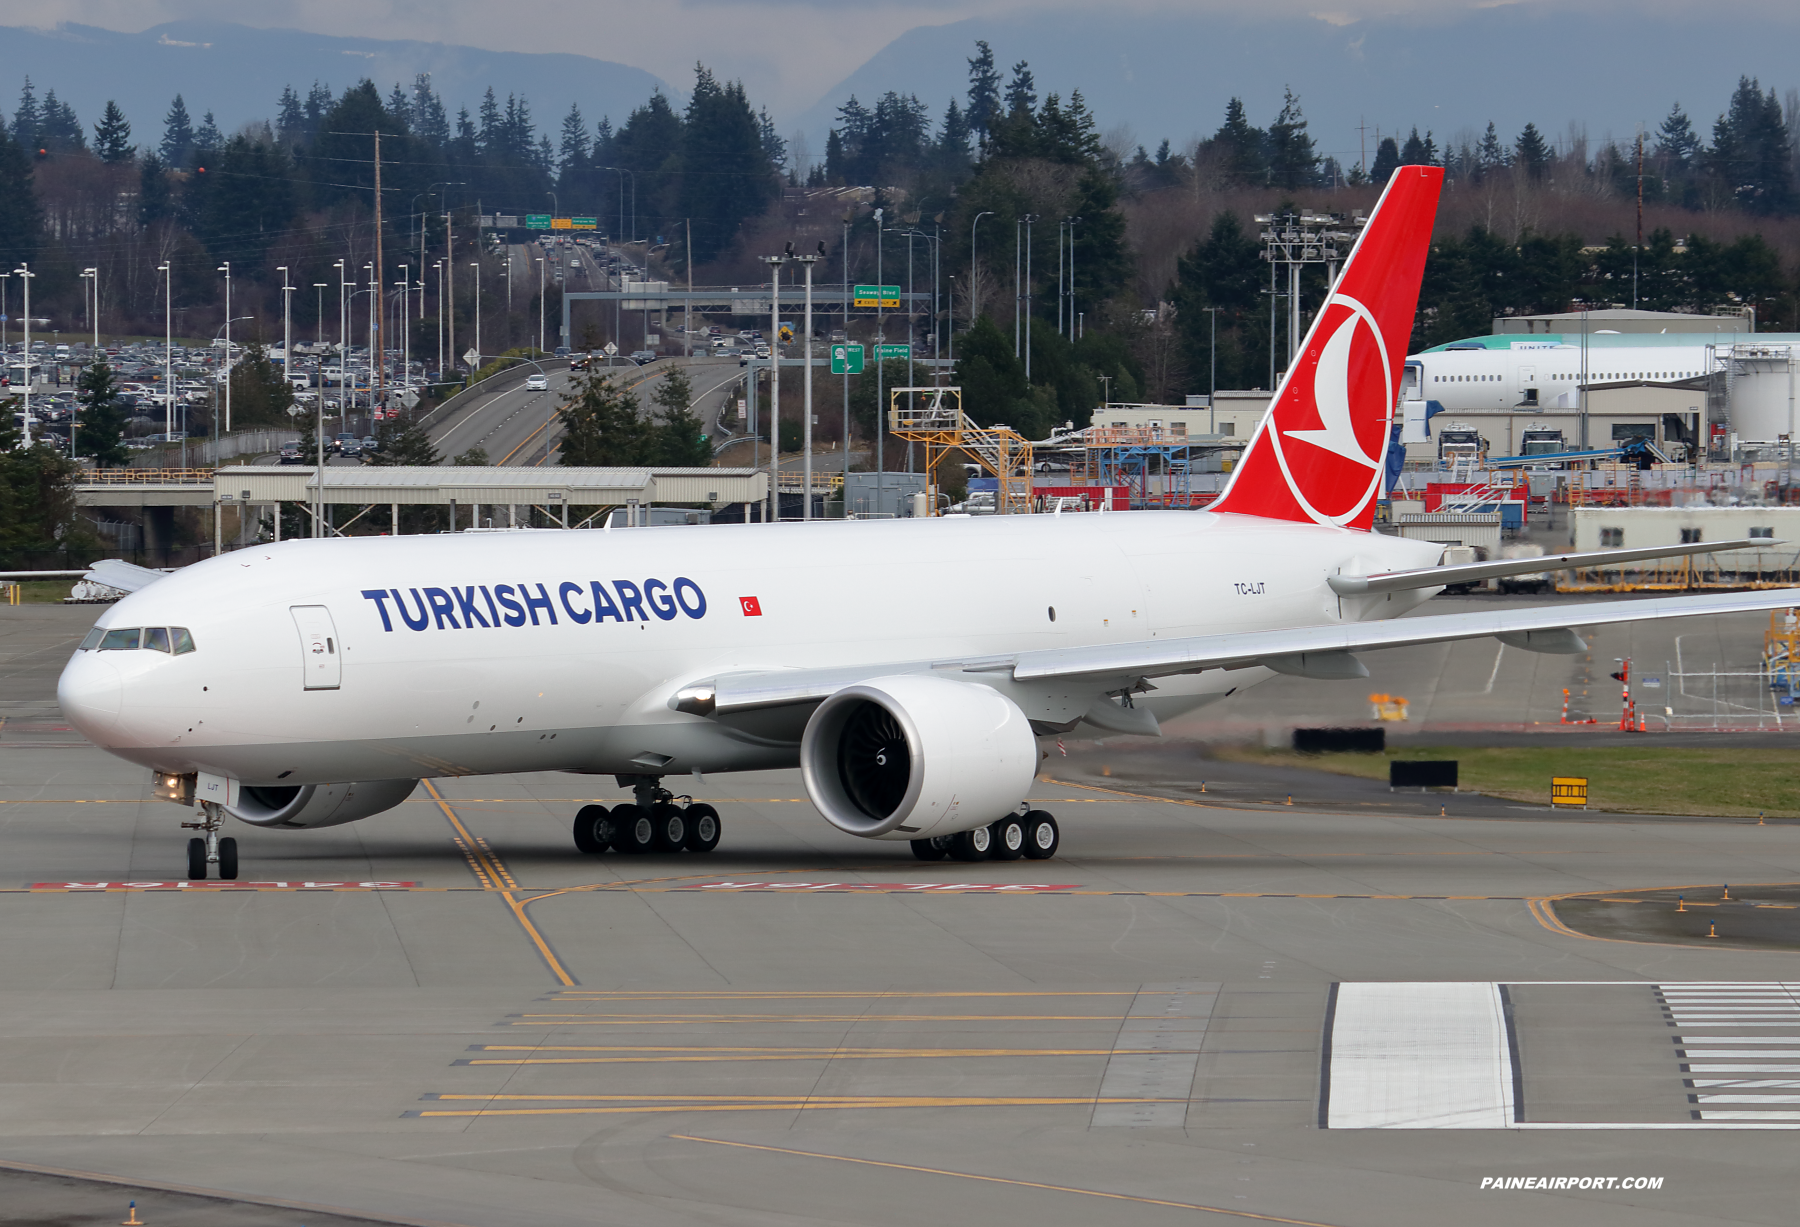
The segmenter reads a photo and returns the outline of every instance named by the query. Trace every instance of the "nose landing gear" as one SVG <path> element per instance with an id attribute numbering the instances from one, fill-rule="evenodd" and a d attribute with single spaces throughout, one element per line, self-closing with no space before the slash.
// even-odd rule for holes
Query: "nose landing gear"
<path id="1" fill-rule="evenodd" d="M 187 847 L 187 881 L 202 881 L 207 879 L 209 866 L 217 865 L 219 880 L 237 880 L 239 872 L 237 842 L 233 837 L 220 837 L 218 833 L 223 824 L 224 812 L 221 806 L 213 802 L 200 802 L 203 821 L 181 823 L 182 828 L 202 831 L 205 836 L 190 838 Z"/>
<path id="2" fill-rule="evenodd" d="M 693 803 L 691 797 L 677 797 L 660 786 L 660 776 L 617 776 L 618 784 L 634 789 L 635 803 L 622 804 L 610 810 L 600 805 L 583 806 L 574 820 L 573 838 L 578 851 L 597 854 L 610 848 L 625 854 L 670 853 L 684 850 L 700 853 L 713 851 L 720 839 L 721 821 L 718 812 L 710 805 Z"/>

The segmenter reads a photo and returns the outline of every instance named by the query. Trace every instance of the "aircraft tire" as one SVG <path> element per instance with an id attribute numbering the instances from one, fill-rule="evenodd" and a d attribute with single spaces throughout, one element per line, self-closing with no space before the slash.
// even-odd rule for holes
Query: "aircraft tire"
<path id="1" fill-rule="evenodd" d="M 1024 817 L 1026 838 L 1023 852 L 1025 857 L 1036 860 L 1044 860 L 1055 856 L 1060 846 L 1060 832 L 1055 817 L 1044 811 L 1030 811 Z"/>
<path id="2" fill-rule="evenodd" d="M 949 852 L 950 837 L 939 836 L 909 841 L 912 851 L 917 860 L 929 862 L 942 860 Z"/>
<path id="3" fill-rule="evenodd" d="M 988 859 L 993 842 L 990 828 L 985 826 L 957 833 L 951 837 L 950 855 L 959 861 L 970 862 L 978 862 Z"/>
<path id="4" fill-rule="evenodd" d="M 997 861 L 1009 861 L 1018 859 L 1024 854 L 1027 832 L 1023 819 L 1017 815 L 1010 815 L 990 825 L 991 843 L 990 858 Z"/>
<path id="5" fill-rule="evenodd" d="M 721 834 L 721 820 L 715 808 L 705 804 L 696 804 L 688 807 L 686 813 L 688 828 L 685 843 L 687 851 L 698 853 L 710 853 L 718 844 Z"/>
<path id="6" fill-rule="evenodd" d="M 221 880 L 236 880 L 239 874 L 237 841 L 232 836 L 219 839 L 219 850 L 218 875 Z"/>
<path id="7" fill-rule="evenodd" d="M 613 808 L 612 817 L 614 824 L 613 847 L 620 852 L 631 854 L 644 854 L 652 849 L 655 836 L 655 823 L 650 813 L 632 803 Z"/>
<path id="8" fill-rule="evenodd" d="M 605 853 L 611 842 L 612 827 L 609 809 L 600 805 L 586 805 L 579 810 L 573 822 L 573 839 L 577 850 L 585 854 Z"/>
<path id="9" fill-rule="evenodd" d="M 659 853 L 671 853 L 681 851 L 686 842 L 688 827 L 688 817 L 681 808 L 671 804 L 662 804 L 653 808 L 654 833 L 652 837 L 652 849 Z"/>
<path id="10" fill-rule="evenodd" d="M 189 839 L 187 847 L 187 881 L 205 881 L 208 875 L 205 841 L 196 837 Z"/>

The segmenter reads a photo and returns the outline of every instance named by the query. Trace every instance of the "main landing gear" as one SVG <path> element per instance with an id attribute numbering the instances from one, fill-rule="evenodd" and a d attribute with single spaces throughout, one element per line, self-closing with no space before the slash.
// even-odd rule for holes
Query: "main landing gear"
<path id="1" fill-rule="evenodd" d="M 1056 854 L 1060 844 L 1060 833 L 1056 820 L 1047 812 L 1034 810 L 1018 815 L 1010 815 L 987 826 L 950 835 L 910 841 L 913 853 L 920 861 L 937 861 L 949 856 L 960 861 L 975 862 L 986 860 L 1009 861 L 1023 857 L 1036 860 L 1048 859 Z"/>
<path id="2" fill-rule="evenodd" d="M 219 880 L 237 880 L 239 872 L 237 842 L 235 838 L 218 836 L 223 823 L 224 811 L 216 802 L 200 802 L 203 821 L 181 823 L 182 828 L 204 831 L 204 837 L 192 837 L 187 844 L 187 881 L 207 880 L 209 867 L 217 864 Z"/>
<path id="3" fill-rule="evenodd" d="M 660 776 L 617 776 L 619 785 L 633 788 L 636 801 L 611 808 L 596 804 L 582 807 L 573 823 L 573 840 L 579 852 L 597 854 L 611 849 L 628 854 L 689 852 L 703 853 L 712 851 L 720 841 L 721 825 L 718 813 L 711 805 L 693 803 L 690 797 L 678 798 L 660 786 Z"/>

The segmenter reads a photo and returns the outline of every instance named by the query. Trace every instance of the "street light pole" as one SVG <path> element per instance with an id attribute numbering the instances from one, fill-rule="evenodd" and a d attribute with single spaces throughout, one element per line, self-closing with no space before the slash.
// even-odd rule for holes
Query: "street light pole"
<path id="1" fill-rule="evenodd" d="M 805 312 L 803 358 L 804 365 L 803 384 L 803 521 L 811 520 L 812 467 L 813 377 L 812 365 L 813 307 L 812 289 L 813 281 L 813 266 L 820 257 L 816 255 L 794 257 L 803 265 L 805 273 Z"/>
<path id="2" fill-rule="evenodd" d="M 770 521 L 779 522 L 780 512 L 778 479 L 779 469 L 779 374 L 780 352 L 779 319 L 779 296 L 781 269 L 789 257 L 784 255 L 760 257 L 771 269 L 771 328 L 770 341 L 771 363 L 771 389 L 769 417 L 771 440 L 770 485 Z"/>
<path id="3" fill-rule="evenodd" d="M 877 393 L 874 418 L 875 422 L 877 460 L 877 508 L 880 504 L 881 493 L 885 486 L 885 466 L 884 447 L 886 427 L 884 372 L 881 356 L 881 350 L 884 339 L 882 275 L 883 265 L 883 246 L 882 239 L 884 209 L 876 208 L 873 213 L 877 260 L 876 295 L 877 328 L 872 346 L 877 378 Z"/>
<path id="4" fill-rule="evenodd" d="M 1025 333 L 1024 370 L 1026 379 L 1029 384 L 1031 372 L 1031 354 L 1030 350 L 1031 334 L 1032 288 L 1032 224 L 1038 219 L 1037 215 L 1027 214 L 1024 219 L 1025 223 L 1025 244 L 1024 317 Z"/>
<path id="5" fill-rule="evenodd" d="M 983 217 L 995 215 L 993 211 L 979 212 L 971 225 L 971 277 L 969 285 L 970 301 L 970 325 L 972 329 L 979 313 L 978 308 L 977 234 L 979 222 Z"/>
<path id="6" fill-rule="evenodd" d="M 481 303 L 480 266 L 478 262 L 470 261 L 470 267 L 474 269 L 475 284 L 474 295 L 476 328 L 474 349 L 477 356 L 471 366 L 471 381 L 473 379 L 475 371 L 479 366 L 482 349 L 481 326 Z"/>
<path id="7" fill-rule="evenodd" d="M 30 398 L 33 372 L 30 333 L 31 322 L 29 301 L 31 280 L 37 275 L 30 271 L 28 263 L 23 263 L 12 274 L 21 277 L 23 288 L 23 344 L 24 388 L 22 409 L 24 421 L 23 440 L 25 448 L 31 446 L 31 431 Z"/>
<path id="8" fill-rule="evenodd" d="M 541 356 L 545 351 L 545 277 L 544 260 L 540 257 L 535 260 L 539 268 L 540 277 L 539 294 L 539 325 L 538 350 Z"/>
<path id="9" fill-rule="evenodd" d="M 224 330 L 225 350 L 223 369 L 225 386 L 225 414 L 224 433 L 229 434 L 231 429 L 232 384 L 231 377 L 231 273 L 229 260 L 217 269 L 225 275 L 225 326 Z M 215 416 L 215 440 L 219 436 Z M 216 464 L 218 458 L 216 453 L 214 459 Z"/>
<path id="10" fill-rule="evenodd" d="M 173 433 L 174 387 L 172 377 L 172 266 L 166 261 L 157 269 L 165 275 L 165 369 L 164 384 L 165 414 L 165 436 Z"/>
<path id="11" fill-rule="evenodd" d="M 291 372 L 292 340 L 291 331 L 291 294 L 294 288 L 290 283 L 289 266 L 278 266 L 278 271 L 283 272 L 283 307 L 284 339 L 282 369 L 284 380 L 288 380 L 290 390 L 292 386 L 290 377 Z"/>

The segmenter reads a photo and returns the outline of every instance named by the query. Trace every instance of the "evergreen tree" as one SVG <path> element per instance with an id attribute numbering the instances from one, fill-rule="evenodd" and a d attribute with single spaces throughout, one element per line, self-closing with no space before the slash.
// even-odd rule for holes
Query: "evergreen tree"
<path id="1" fill-rule="evenodd" d="M 467 449 L 453 458 L 450 463 L 454 467 L 488 467 L 491 462 L 488 454 L 485 449 L 477 445 Z"/>
<path id="2" fill-rule="evenodd" d="M 988 316 L 984 314 L 978 318 L 959 344 L 953 382 L 962 387 L 962 408 L 977 424 L 985 426 L 1004 421 L 1018 429 L 1026 429 L 1029 424 L 1021 420 L 1021 414 L 1036 416 L 1030 404 L 1030 389 L 1021 360 L 1014 356 L 1011 336 L 1004 334 Z"/>
<path id="3" fill-rule="evenodd" d="M 1713 175 L 1737 200 L 1740 206 L 1755 213 L 1781 215 L 1795 210 L 1793 152 L 1785 119 L 1773 87 L 1763 96 L 1756 78 L 1741 78 L 1727 111 L 1715 122 L 1710 163 Z"/>
<path id="4" fill-rule="evenodd" d="M 1223 123 L 1206 145 L 1219 161 L 1219 169 L 1239 186 L 1261 184 L 1266 176 L 1267 165 L 1263 154 L 1264 134 L 1249 124 L 1241 98 L 1233 97 L 1228 103 Z"/>
<path id="5" fill-rule="evenodd" d="M 968 103 L 966 114 L 970 130 L 978 142 L 978 147 L 984 147 L 1000 114 L 1000 88 L 1001 76 L 996 67 L 994 53 L 986 40 L 977 40 L 977 56 L 968 59 L 969 75 Z"/>
<path id="6" fill-rule="evenodd" d="M 8 271 L 36 258 L 43 227 L 43 215 L 35 194 L 32 156 L 12 136 L 0 128 L 0 267 L 0 271 Z"/>
<path id="7" fill-rule="evenodd" d="M 651 400 L 657 408 L 653 464 L 674 467 L 708 467 L 712 459 L 711 446 L 704 432 L 704 422 L 692 412 L 693 389 L 685 371 L 676 366 L 661 381 Z"/>
<path id="8" fill-rule="evenodd" d="M 1196 376 L 1210 380 L 1214 369 L 1213 337 L 1217 335 L 1216 373 L 1220 387 L 1258 387 L 1267 378 L 1266 313 L 1259 298 L 1267 277 L 1257 241 L 1245 233 L 1235 212 L 1221 212 L 1215 216 L 1209 235 L 1179 259 L 1172 297 L 1176 307 L 1176 329 L 1187 369 Z M 1206 308 L 1219 308 L 1217 322 Z"/>
<path id="9" fill-rule="evenodd" d="M 652 428 L 639 418 L 635 394 L 613 382 L 612 376 L 595 371 L 574 382 L 572 393 L 557 410 L 564 432 L 557 463 L 573 467 L 631 467 L 652 464 L 656 442 Z"/>
<path id="10" fill-rule="evenodd" d="M 1268 132 L 1270 181 L 1273 185 L 1289 190 L 1312 185 L 1317 181 L 1319 160 L 1312 139 L 1306 132 L 1307 122 L 1302 115 L 1297 97 L 1288 88 L 1284 93 L 1284 105 Z"/>
<path id="11" fill-rule="evenodd" d="M 409 133 L 413 130 L 413 106 L 408 92 L 396 81 L 386 103 L 386 109 L 390 117 L 405 130 Z"/>
<path id="12" fill-rule="evenodd" d="M 39 143 L 40 108 L 30 76 L 26 76 L 21 90 L 20 101 L 13 117 L 12 134 L 22 147 L 35 154 Z"/>
<path id="13" fill-rule="evenodd" d="M 287 410 L 294 402 L 293 390 L 278 365 L 270 360 L 260 340 L 254 337 L 244 344 L 244 353 L 230 371 L 233 430 L 255 427 L 285 427 L 291 423 Z"/>
<path id="14" fill-rule="evenodd" d="M 449 121 L 441 99 L 432 88 L 430 74 L 422 72 L 415 77 L 413 88 L 413 133 L 428 149 L 441 156 L 449 145 L 451 137 Z"/>
<path id="15" fill-rule="evenodd" d="M 971 128 L 965 115 L 954 98 L 948 104 L 935 145 L 937 167 L 939 171 L 959 180 L 967 171 L 970 155 Z"/>
<path id="16" fill-rule="evenodd" d="M 1398 165 L 1432 165 L 1435 159 L 1426 138 L 1421 138 L 1415 126 L 1398 152 Z"/>
<path id="17" fill-rule="evenodd" d="M 169 188 L 167 169 L 156 152 L 149 152 L 141 159 L 139 169 L 138 219 L 141 226 L 149 226 L 173 214 L 173 205 Z"/>
<path id="18" fill-rule="evenodd" d="M 305 119 L 300 98 L 289 84 L 284 87 L 278 104 L 275 134 L 281 142 L 291 146 L 303 140 L 305 128 Z"/>
<path id="19" fill-rule="evenodd" d="M 22 436 L 14 418 L 19 402 L 15 399 L 0 403 L 0 565 L 15 566 L 25 564 L 28 555 L 81 548 L 92 543 L 80 530 L 74 488 L 78 468 L 62 451 L 38 439 L 31 448 L 22 447 Z M 7 240 L 0 233 L 0 244 Z"/>
<path id="20" fill-rule="evenodd" d="M 124 466 L 129 456 L 121 438 L 128 415 L 113 371 L 103 357 L 85 366 L 76 386 L 78 401 L 75 446 L 77 455 L 91 457 L 97 466 L 107 468 Z"/>
<path id="21" fill-rule="evenodd" d="M 39 147 L 50 153 L 80 152 L 86 149 L 85 133 L 72 107 L 58 99 L 53 88 L 47 92 L 40 107 L 37 139 Z"/>
<path id="22" fill-rule="evenodd" d="M 380 466 L 436 467 L 442 463 L 442 458 L 435 448 L 425 428 L 417 423 L 390 417 L 379 424 L 376 434 L 378 446 L 370 463 Z M 471 463 L 484 465 L 488 462 L 484 451 L 479 461 L 468 461 L 469 452 L 452 462 L 459 465 Z"/>
<path id="23" fill-rule="evenodd" d="M 1515 164 L 1524 170 L 1532 181 L 1540 181 L 1548 169 L 1551 153 L 1549 146 L 1533 123 L 1527 123 L 1515 144 Z"/>
<path id="24" fill-rule="evenodd" d="M 1034 115 L 1038 101 L 1034 79 L 1027 61 L 1022 60 L 1013 65 L 1013 75 L 1007 86 L 1005 94 L 1005 113 L 1010 118 Z"/>
<path id="25" fill-rule="evenodd" d="M 95 150 L 104 163 L 120 164 L 131 160 L 135 154 L 135 148 L 129 144 L 131 126 L 114 100 L 106 103 L 101 121 L 95 125 Z"/>
<path id="26" fill-rule="evenodd" d="M 1507 152 L 1499 140 L 1495 124 L 1491 120 L 1476 150 L 1477 166 L 1477 178 L 1508 166 L 1510 162 Z"/>
<path id="27" fill-rule="evenodd" d="M 205 113 L 201 126 L 194 132 L 194 152 L 196 156 L 203 159 L 214 155 L 223 146 L 223 136 L 215 121 L 213 114 L 210 110 Z"/>
<path id="28" fill-rule="evenodd" d="M 304 142 L 309 144 L 318 137 L 326 114 L 331 110 L 334 104 L 334 97 L 328 85 L 315 80 L 303 105 L 304 130 L 303 135 Z"/>
<path id="29" fill-rule="evenodd" d="M 560 153 L 558 172 L 561 183 L 566 186 L 571 183 L 573 175 L 586 166 L 590 157 L 590 149 L 586 126 L 577 104 L 573 103 L 562 123 Z"/>
<path id="30" fill-rule="evenodd" d="M 765 106 L 759 111 L 758 124 L 760 141 L 766 158 L 772 171 L 779 171 L 787 165 L 787 141 L 780 136 L 773 120 Z"/>
<path id="31" fill-rule="evenodd" d="M 680 216 L 693 219 L 693 259 L 704 264 L 727 249 L 745 219 L 760 214 L 776 198 L 778 186 L 762 147 L 759 128 L 741 83 L 720 85 L 703 66 L 696 65 L 696 83 L 683 125 L 682 166 L 684 172 L 679 184 Z"/>
<path id="32" fill-rule="evenodd" d="M 1385 137 L 1380 140 L 1370 175 L 1373 182 L 1379 185 L 1385 185 L 1394 172 L 1402 163 L 1399 149 L 1394 137 Z"/>
<path id="33" fill-rule="evenodd" d="M 188 168 L 195 143 L 195 133 L 182 96 L 177 93 L 165 118 L 165 132 L 159 147 L 161 159 L 166 166 L 176 171 Z"/>

